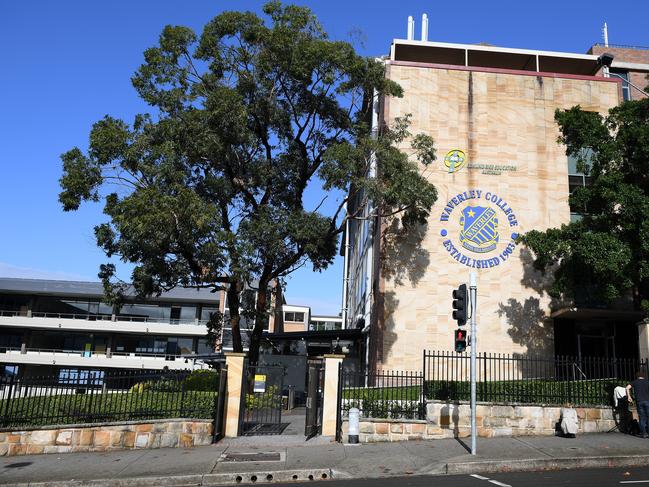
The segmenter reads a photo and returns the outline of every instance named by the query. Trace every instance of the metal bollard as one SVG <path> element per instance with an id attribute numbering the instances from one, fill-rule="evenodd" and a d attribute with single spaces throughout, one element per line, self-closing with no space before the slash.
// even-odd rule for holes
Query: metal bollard
<path id="1" fill-rule="evenodd" d="M 292 410 L 295 406 L 295 385 L 290 385 L 289 384 L 288 389 L 287 410 Z"/>
<path id="2" fill-rule="evenodd" d="M 357 444 L 359 441 L 359 426 L 360 412 L 358 408 L 351 408 L 349 411 L 349 418 L 348 439 L 348 443 L 353 444 Z"/>

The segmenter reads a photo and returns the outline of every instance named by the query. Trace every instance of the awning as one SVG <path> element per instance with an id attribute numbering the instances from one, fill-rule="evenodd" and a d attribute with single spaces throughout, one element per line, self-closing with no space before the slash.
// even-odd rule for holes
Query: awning
<path id="1" fill-rule="evenodd" d="M 358 329 L 340 329 L 338 330 L 317 330 L 292 332 L 270 333 L 265 333 L 262 338 L 270 340 L 298 340 L 303 339 L 307 341 L 314 340 L 352 340 L 362 338 L 362 330 Z"/>

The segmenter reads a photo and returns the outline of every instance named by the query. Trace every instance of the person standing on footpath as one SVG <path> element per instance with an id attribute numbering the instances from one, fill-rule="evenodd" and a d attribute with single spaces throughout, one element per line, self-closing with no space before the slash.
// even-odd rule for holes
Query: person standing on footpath
<path id="1" fill-rule="evenodd" d="M 649 380 L 646 379 L 644 372 L 638 371 L 636 375 L 636 379 L 626 386 L 627 394 L 629 400 L 629 404 L 631 404 L 635 401 L 639 418 L 639 435 L 645 438 L 649 438 Z"/>

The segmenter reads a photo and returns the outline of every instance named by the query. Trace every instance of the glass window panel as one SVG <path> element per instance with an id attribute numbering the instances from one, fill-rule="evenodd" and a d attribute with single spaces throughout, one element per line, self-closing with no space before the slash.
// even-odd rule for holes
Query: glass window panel
<path id="1" fill-rule="evenodd" d="M 582 176 L 569 176 L 569 190 L 571 195 L 578 187 L 582 187 L 585 185 L 584 182 L 584 177 Z"/>
<path id="2" fill-rule="evenodd" d="M 128 317 L 132 319 L 167 321 L 170 319 L 171 307 L 168 305 L 133 304 L 124 304 L 121 309 L 119 315 Z"/>
<path id="3" fill-rule="evenodd" d="M 168 339 L 163 337 L 156 337 L 154 341 L 154 348 L 153 353 L 159 354 L 163 354 L 166 353 Z"/>
<path id="4" fill-rule="evenodd" d="M 198 339 L 197 348 L 197 353 L 200 354 L 207 354 L 214 353 L 214 345 L 206 338 L 200 338 Z"/>
<path id="5" fill-rule="evenodd" d="M 184 322 L 195 320 L 196 316 L 196 306 L 192 305 L 185 305 L 181 306 L 180 319 Z"/>
<path id="6" fill-rule="evenodd" d="M 217 307 L 209 307 L 203 306 L 201 309 L 201 313 L 200 320 L 205 321 L 209 320 L 213 313 L 215 313 L 219 311 Z"/>
<path id="7" fill-rule="evenodd" d="M 0 297 L 0 310 L 5 311 L 26 311 L 29 303 L 30 302 L 30 298 L 26 296 L 12 295 L 5 295 Z"/>
<path id="8" fill-rule="evenodd" d="M 178 337 L 178 348 L 179 354 L 183 355 L 187 355 L 193 353 L 193 338 L 187 337 Z"/>

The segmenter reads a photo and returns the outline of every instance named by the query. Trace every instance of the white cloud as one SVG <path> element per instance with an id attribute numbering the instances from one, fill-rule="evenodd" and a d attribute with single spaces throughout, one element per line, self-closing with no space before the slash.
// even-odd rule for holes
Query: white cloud
<path id="1" fill-rule="evenodd" d="M 19 278 L 45 279 L 56 280 L 96 281 L 97 281 L 97 278 L 91 278 L 79 274 L 61 271 L 55 271 L 18 266 L 3 262 L 0 262 L 0 277 Z"/>

